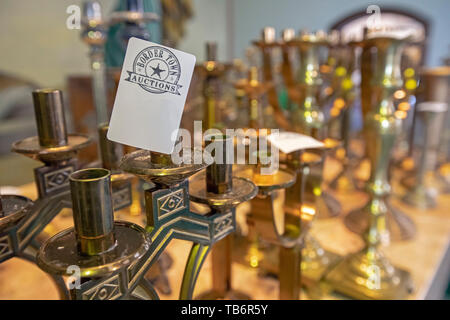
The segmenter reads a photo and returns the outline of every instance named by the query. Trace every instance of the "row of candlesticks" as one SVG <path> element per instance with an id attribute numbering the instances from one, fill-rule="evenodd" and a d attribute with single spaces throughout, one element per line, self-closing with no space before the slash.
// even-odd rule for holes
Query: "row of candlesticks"
<path id="1" fill-rule="evenodd" d="M 390 203 L 389 163 L 403 120 L 412 109 L 423 122 L 424 140 L 420 160 L 415 163 L 415 171 L 407 170 L 402 183 L 410 188 L 403 201 L 417 207 L 427 208 L 437 204 L 425 181 L 426 172 L 436 167 L 437 151 L 445 108 L 402 108 L 394 103 L 396 98 L 405 101 L 414 93 L 415 87 L 402 85 L 415 76 L 401 72 L 402 48 L 414 39 L 403 39 L 367 32 L 364 40 L 345 43 L 339 41 L 338 33 L 303 32 L 296 36 L 292 30 L 283 31 L 282 41 L 276 41 L 273 28 L 264 28 L 262 39 L 254 42 L 262 54 L 262 80 L 257 67 L 250 67 L 248 79 L 235 80 L 236 100 L 241 103 L 239 112 L 247 113 L 245 128 L 280 128 L 309 135 L 324 142 L 323 148 L 301 150 L 280 156 L 281 168 L 266 176 L 259 172 L 271 159 L 268 154 L 257 153 L 257 165 L 205 164 L 175 164 L 170 156 L 141 149 L 123 156 L 121 146 L 106 139 L 107 114 L 103 68 L 102 41 L 88 41 L 93 59 L 94 95 L 99 127 L 99 144 L 102 168 L 80 168 L 76 160 L 77 151 L 88 145 L 92 139 L 82 134 L 67 134 L 61 92 L 57 90 L 40 90 L 33 92 L 38 135 L 13 144 L 12 150 L 43 162 L 44 166 L 35 170 L 35 181 L 40 195 L 36 201 L 19 196 L 3 195 L 1 199 L 0 230 L 2 242 L 1 262 L 15 256 L 36 262 L 56 283 L 62 298 L 85 299 L 157 299 L 159 294 L 146 275 L 172 239 L 184 239 L 193 243 L 186 265 L 179 298 L 191 299 L 203 263 L 211 251 L 213 286 L 211 291 L 201 294 L 201 298 L 237 299 L 250 298 L 231 286 L 233 256 L 237 253 L 252 266 L 260 266 L 277 275 L 280 282 L 279 296 L 283 299 L 298 299 L 301 286 L 320 297 L 330 288 L 355 298 L 383 299 L 406 298 L 412 288 L 409 273 L 393 266 L 381 253 L 380 246 L 395 238 L 408 239 L 414 237 L 415 227 L 411 219 Z M 360 99 L 364 118 L 365 157 L 370 161 L 370 178 L 362 184 L 370 199 L 365 206 L 348 214 L 344 220 L 349 229 L 362 235 L 366 243 L 363 249 L 344 258 L 325 250 L 308 232 L 315 218 L 334 217 L 342 212 L 340 202 L 322 187 L 325 159 L 330 156 L 341 160 L 343 170 L 329 185 L 335 188 L 360 188 L 353 174 L 355 156 L 351 150 L 349 126 L 354 103 Z M 207 62 L 196 68 L 204 75 L 202 92 L 204 129 L 236 126 L 219 117 L 218 107 L 224 75 L 232 68 L 217 61 L 215 44 L 207 44 Z M 144 192 L 146 223 L 145 229 L 131 222 L 114 221 L 113 212 L 131 205 L 133 175 L 150 183 Z M 41 245 L 35 238 L 65 206 L 73 209 L 74 228 L 61 232 Z M 288 111 L 280 107 L 273 63 L 274 48 L 281 48 L 283 61 L 281 71 L 284 87 L 292 104 Z M 247 200 L 251 206 L 246 221 L 249 228 L 247 238 L 237 235 L 233 244 L 231 235 L 236 229 L 236 207 Z M 425 88 L 423 101 L 436 101 L 428 76 L 435 81 L 448 81 L 448 71 L 425 74 L 420 85 Z M 220 135 L 211 139 L 217 150 L 223 149 L 224 160 L 230 136 Z M 80 281 L 68 287 L 60 277 L 73 274 L 73 266 L 79 269 Z M 96 31 L 89 36 L 89 28 L 98 28 L 100 19 L 86 23 L 87 40 L 102 35 Z M 332 62 L 324 66 L 319 59 L 322 49 L 328 50 Z M 444 174 L 434 173 L 446 191 L 449 186 Z M 299 69 L 294 71 L 292 50 L 298 50 Z M 356 71 L 361 73 L 360 89 L 350 76 Z M 206 205 L 204 212 L 190 206 L 190 201 Z M 404 169 L 410 161 L 398 161 L 397 166 Z M 325 116 L 324 107 L 331 104 L 330 116 Z M 265 112 L 265 96 L 272 112 Z M 282 201 L 282 211 L 275 205 Z M 333 135 L 336 125 L 340 134 Z M 187 153 L 202 152 L 188 149 Z"/>

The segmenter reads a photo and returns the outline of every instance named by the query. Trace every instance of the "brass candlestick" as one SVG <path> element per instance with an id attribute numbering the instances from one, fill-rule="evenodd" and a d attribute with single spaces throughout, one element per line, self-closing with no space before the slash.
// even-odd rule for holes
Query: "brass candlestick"
<path id="1" fill-rule="evenodd" d="M 244 91 L 247 96 L 248 100 L 248 127 L 254 129 L 264 128 L 264 120 L 261 101 L 261 97 L 268 92 L 269 88 L 273 85 L 271 82 L 263 82 L 259 81 L 258 68 L 256 67 L 251 67 L 248 73 L 248 79 L 241 79 L 235 83 L 235 89 Z"/>
<path id="2" fill-rule="evenodd" d="M 262 56 L 263 67 L 263 79 L 264 83 L 273 84 L 267 88 L 267 95 L 268 101 L 270 105 L 273 109 L 273 116 L 275 121 L 277 125 L 286 130 L 292 130 L 293 128 L 280 106 L 276 89 L 274 85 L 273 69 L 272 62 L 272 53 L 273 49 L 279 46 L 279 45 L 276 39 L 275 29 L 271 27 L 265 27 L 262 31 L 262 36 L 260 40 L 253 41 L 253 44 L 259 48 L 261 52 Z"/>
<path id="3" fill-rule="evenodd" d="M 318 103 L 319 90 L 322 83 L 319 66 L 319 48 L 328 46 L 328 35 L 322 32 L 312 33 L 303 32 L 298 38 L 290 42 L 298 47 L 300 58 L 300 69 L 298 75 L 300 92 L 298 101 L 299 108 L 294 116 L 298 131 L 302 133 L 313 137 L 326 143 L 333 145 L 333 147 L 319 151 L 324 159 L 326 156 L 326 152 L 335 150 L 338 145 L 338 141 L 330 138 L 326 139 L 326 124 L 324 115 Z M 320 218 L 337 216 L 341 210 L 341 206 L 337 199 L 327 192 L 322 190 L 321 186 L 323 169 L 323 161 L 320 165 L 319 170 L 315 170 L 317 173 L 310 175 L 311 183 L 313 183 L 317 194 L 323 197 L 317 201 L 321 202 L 324 201 L 325 205 L 320 207 L 316 214 Z"/>
<path id="4" fill-rule="evenodd" d="M 132 180 L 134 176 L 124 172 L 118 167 L 123 154 L 123 147 L 121 144 L 108 140 L 106 135 L 109 127 L 107 124 L 103 124 L 98 128 L 100 153 L 102 163 L 102 167 L 111 171 L 112 194 L 114 211 L 117 211 L 130 206 L 132 202 Z"/>
<path id="5" fill-rule="evenodd" d="M 209 143 L 207 141 L 207 149 L 213 145 L 214 151 L 212 155 L 219 163 L 215 162 L 206 169 L 206 173 L 201 173 L 191 178 L 190 199 L 195 202 L 206 204 L 212 209 L 211 213 L 223 218 L 222 224 L 227 225 L 228 228 L 235 228 L 235 207 L 239 204 L 254 198 L 257 192 L 257 187 L 250 181 L 246 179 L 232 176 L 232 160 L 230 152 L 233 147 L 233 141 L 231 137 L 225 136 L 214 136 Z M 228 236 L 214 244 L 211 251 L 212 257 L 212 266 L 213 286 L 212 290 L 200 295 L 199 299 L 230 299 L 234 300 L 249 299 L 249 297 L 241 292 L 233 289 L 232 282 L 232 237 Z M 188 264 L 185 273 L 191 272 Z M 230 218 L 224 218 L 230 215 Z"/>
<path id="6" fill-rule="evenodd" d="M 89 53 L 92 78 L 94 103 L 96 114 L 97 125 L 109 122 L 108 108 L 107 103 L 106 68 L 104 58 L 104 46 L 107 36 L 107 22 L 103 20 L 102 16 L 101 7 L 99 3 L 95 1 L 88 1 L 83 4 L 83 11 L 84 15 L 82 20 L 83 28 L 81 36 L 82 40 L 89 46 Z"/>
<path id="7" fill-rule="evenodd" d="M 307 151 L 294 152 L 288 155 L 286 165 L 297 174 L 297 181 L 301 181 L 304 185 L 304 190 L 300 199 L 299 192 L 299 188 L 295 188 L 295 185 L 287 190 L 287 204 L 292 203 L 291 206 L 297 206 L 301 205 L 305 213 L 313 213 L 312 218 L 318 218 L 317 214 L 324 210 L 325 204 L 317 186 L 320 185 L 321 181 L 315 181 L 318 183 L 311 183 L 316 179 L 313 177 L 320 177 L 320 171 L 323 164 L 323 158 L 316 152 Z M 318 241 L 307 232 L 304 239 L 304 244 L 302 250 L 302 261 L 301 265 L 302 279 L 302 283 L 312 295 L 321 295 L 318 285 L 323 276 L 339 259 L 338 255 L 324 249 Z"/>
<path id="8" fill-rule="evenodd" d="M 353 162 L 355 157 L 350 148 L 351 136 L 350 128 L 351 126 L 351 115 L 355 98 L 355 88 L 352 79 L 352 75 L 355 69 L 356 61 L 356 54 L 357 46 L 352 42 L 345 44 L 339 43 L 336 49 L 336 67 L 333 74 L 333 83 L 335 94 L 335 99 L 331 108 L 330 113 L 338 123 L 339 129 L 339 139 L 343 141 L 343 146 L 336 153 L 336 158 L 342 163 L 342 169 L 334 179 L 330 183 L 330 187 L 335 190 L 350 192 L 357 189 L 356 182 L 353 172 L 354 166 Z"/>
<path id="9" fill-rule="evenodd" d="M 271 271 L 278 275 L 280 283 L 279 295 L 280 299 L 298 300 L 300 296 L 302 247 L 305 235 L 310 225 L 311 219 L 310 212 L 302 211 L 302 200 L 304 185 L 304 179 L 297 179 L 297 175 L 289 169 L 280 169 L 271 173 L 262 173 L 260 168 L 271 166 L 267 158 L 271 155 L 258 152 L 258 165 L 254 167 L 249 167 L 238 174 L 250 178 L 258 187 L 259 191 L 257 197 L 251 200 L 251 209 L 247 219 L 249 227 L 249 237 L 252 245 L 262 240 L 278 250 L 278 258 L 274 261 L 266 261 L 270 266 Z M 284 210 L 278 211 L 275 202 L 279 200 L 280 193 L 282 189 L 286 189 Z M 271 260 L 272 256 L 269 250 L 263 249 L 265 253 L 264 260 Z M 249 261 L 254 264 L 254 261 Z"/>
<path id="10" fill-rule="evenodd" d="M 450 67 L 436 67 L 438 68 L 424 69 L 420 74 L 420 85 L 417 92 L 418 103 L 416 105 L 413 129 L 416 125 L 418 112 L 417 112 L 421 105 L 425 104 L 434 106 L 441 108 L 448 104 L 449 99 Z M 431 177 L 431 184 L 435 187 L 438 192 L 446 194 L 450 193 L 450 176 L 445 168 L 449 167 L 447 158 L 449 139 L 449 133 L 447 128 L 440 132 L 436 126 L 432 124 L 429 130 L 433 130 L 428 137 L 434 141 L 441 139 L 439 150 L 430 150 L 432 153 L 431 158 L 436 158 L 437 164 L 438 170 Z M 413 156 L 416 149 L 412 147 L 414 137 L 411 137 L 410 145 L 411 149 L 410 156 L 405 161 L 409 160 L 409 170 L 406 178 L 401 181 L 407 188 L 412 189 L 415 182 L 414 173 L 414 161 Z M 444 118 L 444 124 L 448 124 L 450 118 L 450 114 L 447 109 L 446 113 L 438 116 Z M 418 171 L 422 165 L 422 162 L 419 162 L 418 167 Z M 437 118 L 429 121 L 439 121 Z M 428 150 L 428 145 L 422 146 Z"/>
<path id="11" fill-rule="evenodd" d="M 365 187 L 370 197 L 369 201 L 363 208 L 356 211 L 368 219 L 368 225 L 363 236 L 366 244 L 362 250 L 349 256 L 342 261 L 328 274 L 326 278 L 336 290 L 355 298 L 366 299 L 401 299 L 406 297 L 411 288 L 411 280 L 408 272 L 393 266 L 383 255 L 379 250 L 379 246 L 389 236 L 386 219 L 389 209 L 386 203 L 387 198 L 391 191 L 387 176 L 389 159 L 399 127 L 398 119 L 394 115 L 393 92 L 402 84 L 398 67 L 404 40 L 386 37 L 377 37 L 369 40 L 378 48 L 378 68 L 373 82 L 378 104 L 367 115 L 365 119 L 366 131 L 367 150 L 371 165 L 371 176 Z M 355 216 L 351 212 L 350 217 Z"/>
<path id="12" fill-rule="evenodd" d="M 442 127 L 445 119 L 445 114 L 448 106 L 439 104 L 433 106 L 433 109 L 426 110 L 427 105 L 419 104 L 417 107 L 417 111 L 418 118 L 422 120 L 423 138 L 422 146 L 416 175 L 411 177 L 406 178 L 404 184 L 410 187 L 403 199 L 404 203 L 423 209 L 432 208 L 436 206 L 436 193 L 425 180 L 427 172 L 434 175 L 436 167 L 437 157 L 440 145 L 440 136 L 442 131 Z"/>
<path id="13" fill-rule="evenodd" d="M 226 70 L 226 66 L 217 61 L 217 43 L 213 42 L 208 42 L 206 45 L 206 51 L 207 61 L 203 63 L 200 70 L 204 75 L 205 77 L 203 89 L 204 105 L 204 110 L 205 130 L 207 130 L 216 127 L 221 115 L 217 115 L 218 111 L 218 102 L 220 98 L 220 82 Z"/>
<path id="14" fill-rule="evenodd" d="M 386 244 L 391 240 L 404 240 L 411 239 L 416 231 L 413 221 L 405 214 L 390 204 L 389 199 L 390 188 L 387 170 L 390 152 L 399 129 L 400 120 L 394 115 L 393 94 L 402 84 L 400 68 L 400 61 L 403 43 L 387 37 L 379 37 L 363 40 L 363 48 L 375 48 L 377 52 L 376 72 L 371 72 L 374 76 L 370 93 L 375 102 L 369 110 L 365 110 L 363 105 L 363 114 L 367 125 L 363 128 L 366 142 L 366 153 L 370 160 L 372 181 L 367 182 L 366 189 L 369 188 L 369 194 L 375 193 L 382 194 L 385 224 L 381 225 L 379 230 L 382 235 L 381 241 Z M 345 218 L 344 222 L 348 229 L 361 235 L 369 228 L 370 216 L 367 212 L 373 211 L 364 209 L 351 211 Z M 369 126 L 372 123 L 380 123 L 388 128 L 393 125 L 395 129 L 389 136 L 382 126 L 377 133 Z M 386 132 L 387 141 L 382 144 L 383 149 L 374 149 L 378 144 L 373 141 Z M 375 116 L 379 121 L 373 122 Z M 395 122 L 391 126 L 391 121 Z"/>
<path id="15" fill-rule="evenodd" d="M 124 284 L 130 269 L 147 251 L 151 242 L 145 230 L 136 224 L 122 221 L 114 222 L 110 171 L 105 169 L 93 168 L 76 171 L 70 175 L 70 183 L 73 207 L 74 228 L 62 231 L 45 242 L 41 247 L 37 257 L 38 265 L 45 271 L 51 274 L 62 275 L 68 275 L 72 269 L 77 269 L 80 279 L 76 279 L 70 291 L 71 299 L 82 299 L 86 300 L 128 298 L 133 297 Z M 151 290 L 148 295 L 152 294 Z"/>

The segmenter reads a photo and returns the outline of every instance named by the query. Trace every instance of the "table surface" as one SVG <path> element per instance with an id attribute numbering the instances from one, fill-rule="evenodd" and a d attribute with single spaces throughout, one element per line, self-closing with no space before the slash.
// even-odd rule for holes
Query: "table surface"
<path id="1" fill-rule="evenodd" d="M 410 272 L 415 286 L 415 290 L 408 299 L 424 299 L 428 294 L 449 249 L 450 243 L 450 195 L 439 195 L 438 200 L 438 208 L 424 211 L 412 208 L 402 203 L 399 198 L 404 191 L 399 185 L 394 183 L 393 205 L 407 213 L 414 221 L 417 227 L 417 234 L 411 241 L 395 242 L 382 250 L 393 264 Z M 0 299 L 58 299 L 56 289 L 46 274 L 33 264 L 14 257 L 0 265 Z M 343 223 L 343 216 L 351 210 L 364 204 L 367 198 L 364 193 L 354 192 L 350 194 L 332 193 L 341 201 L 343 212 L 339 217 L 315 221 L 311 232 L 321 243 L 325 249 L 344 255 L 356 251 L 362 247 L 363 243 L 359 236 L 347 230 Z M 258 276 L 257 270 L 234 262 L 233 267 L 233 285 L 254 299 L 278 299 L 278 281 L 272 278 Z M 177 299 L 185 264 L 191 245 L 188 241 L 173 240 L 166 249 L 173 259 L 173 264 L 167 272 L 172 291 L 169 295 L 160 294 L 161 299 Z M 48 234 L 53 234 L 72 225 L 71 211 L 67 209 L 56 217 L 44 231 Z M 199 276 L 194 296 L 211 288 L 211 263 L 208 257 Z M 330 159 L 326 162 L 326 178 L 332 177 L 339 169 L 339 165 L 334 160 Z M 20 188 L 22 194 L 33 199 L 38 198 L 34 184 L 27 184 Z M 130 217 L 126 211 L 121 211 L 115 218 L 133 220 L 142 224 L 142 217 Z M 238 209 L 238 219 L 241 219 L 248 209 L 248 204 L 243 204 Z M 326 299 L 337 299 L 336 295 L 322 297 Z M 307 299 L 307 295 L 302 295 L 302 299 Z M 363 165 L 362 170 L 367 172 Z"/>

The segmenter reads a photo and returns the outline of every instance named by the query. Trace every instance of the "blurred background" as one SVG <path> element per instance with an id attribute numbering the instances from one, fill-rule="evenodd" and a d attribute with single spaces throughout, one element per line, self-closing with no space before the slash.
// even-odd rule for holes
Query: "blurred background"
<path id="1" fill-rule="evenodd" d="M 217 42 L 218 60 L 230 62 L 237 58 L 244 59 L 251 40 L 259 37 L 262 26 L 273 26 L 277 31 L 285 28 L 317 30 L 328 30 L 336 22 L 356 12 L 364 11 L 369 5 L 376 4 L 382 8 L 396 8 L 420 16 L 428 22 L 427 50 L 424 62 L 425 66 L 439 66 L 449 54 L 450 2 L 445 0 L 414 1 L 406 0 L 381 1 L 347 0 L 336 1 L 332 0 L 311 1 L 303 0 L 144 0 L 145 11 L 157 13 L 162 18 L 157 22 L 152 22 L 147 25 L 152 41 L 164 43 L 195 55 L 198 61 L 205 61 L 204 42 L 211 41 Z M 82 8 L 82 0 L 39 0 L 35 1 L 17 0 L 2 0 L 0 4 L 0 110 L 0 156 L 3 162 L 0 168 L 0 184 L 16 185 L 31 181 L 30 170 L 19 170 L 26 173 L 23 178 L 12 172 L 5 163 L 21 166 L 34 166 L 35 162 L 20 156 L 12 155 L 9 151 L 12 142 L 34 134 L 35 128 L 30 88 L 41 87 L 53 87 L 66 90 L 69 77 L 86 76 L 90 74 L 89 48 L 80 37 L 80 29 L 69 29 L 66 24 L 72 13 L 71 6 Z M 109 17 L 113 11 L 123 10 L 126 2 L 117 0 L 101 0 L 103 17 Z M 106 44 L 106 63 L 110 66 L 120 66 L 120 56 L 118 61 L 107 52 L 115 51 Z M 74 113 L 69 101 L 66 106 L 69 127 L 73 122 L 70 118 Z"/>

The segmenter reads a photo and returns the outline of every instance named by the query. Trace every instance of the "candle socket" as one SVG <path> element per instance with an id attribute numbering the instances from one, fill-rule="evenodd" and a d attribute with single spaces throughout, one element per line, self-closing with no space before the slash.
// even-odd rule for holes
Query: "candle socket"
<path id="1" fill-rule="evenodd" d="M 213 148 L 211 152 L 211 156 L 214 157 L 214 162 L 206 168 L 206 173 L 207 191 L 217 194 L 222 194 L 230 192 L 232 189 L 232 161 L 230 161 L 230 155 L 227 150 L 233 150 L 233 142 L 230 136 L 221 135 L 210 137 L 210 141 L 206 142 L 207 149 Z"/>
<path id="2" fill-rule="evenodd" d="M 215 42 L 207 42 L 206 45 L 206 57 L 207 61 L 216 61 L 217 59 L 217 43 Z"/>
<path id="3" fill-rule="evenodd" d="M 98 130 L 100 151 L 102 163 L 103 168 L 113 171 L 119 169 L 119 162 L 123 155 L 123 147 L 121 144 L 111 141 L 107 139 L 107 134 L 109 126 L 105 124 L 100 126 Z"/>
<path id="4" fill-rule="evenodd" d="M 79 252 L 84 255 L 92 256 L 101 254 L 115 248 L 113 211 L 111 191 L 111 186 L 110 171 L 105 169 L 94 168 L 92 169 L 86 169 L 77 171 L 70 175 L 70 183 L 72 198 L 74 223 Z"/>
<path id="5" fill-rule="evenodd" d="M 65 120 L 62 93 L 60 90 L 52 89 L 42 89 L 40 90 L 36 90 L 32 92 L 37 127 L 40 145 L 43 147 L 57 147 L 66 146 L 68 142 Z"/>

